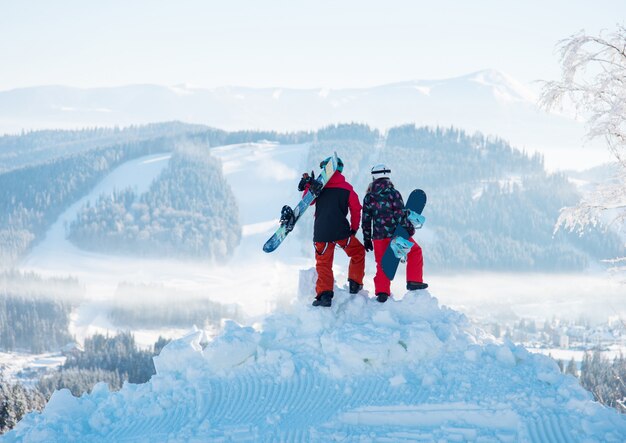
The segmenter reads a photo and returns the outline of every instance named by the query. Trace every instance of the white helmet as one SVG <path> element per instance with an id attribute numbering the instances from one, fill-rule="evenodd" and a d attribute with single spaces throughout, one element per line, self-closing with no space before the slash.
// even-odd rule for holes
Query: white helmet
<path id="1" fill-rule="evenodd" d="M 375 180 L 381 178 L 389 178 L 391 171 L 386 165 L 382 164 L 378 164 L 374 166 L 371 168 L 372 180 Z"/>

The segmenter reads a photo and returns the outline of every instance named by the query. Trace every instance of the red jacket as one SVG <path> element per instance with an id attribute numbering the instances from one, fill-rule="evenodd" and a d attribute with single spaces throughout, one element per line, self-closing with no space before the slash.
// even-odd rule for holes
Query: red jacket
<path id="1" fill-rule="evenodd" d="M 349 237 L 351 230 L 357 231 L 359 227 L 362 207 L 357 194 L 341 173 L 336 171 L 325 186 L 320 194 L 312 204 L 315 204 L 314 242 L 330 242 L 344 239 Z M 347 220 L 348 211 L 350 214 L 350 221 Z M 305 195 L 308 191 L 308 186 L 304 191 Z"/>

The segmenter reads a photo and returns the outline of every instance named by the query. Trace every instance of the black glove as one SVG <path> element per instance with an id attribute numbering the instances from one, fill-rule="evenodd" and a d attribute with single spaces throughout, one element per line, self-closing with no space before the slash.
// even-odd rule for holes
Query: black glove
<path id="1" fill-rule="evenodd" d="M 309 173 L 304 173 L 303 172 L 302 177 L 298 185 L 298 191 L 302 192 L 304 191 L 306 186 L 309 182 L 310 178 L 308 174 Z"/>
<path id="2" fill-rule="evenodd" d="M 315 180 L 315 175 L 313 170 L 310 175 L 306 172 L 302 174 L 302 177 L 298 185 L 298 191 L 303 192 L 305 189 L 307 184 L 308 184 L 313 180 Z"/>
<path id="3" fill-rule="evenodd" d="M 355 235 L 357 232 L 357 230 L 351 229 L 350 231 L 350 235 L 351 237 Z"/>
<path id="4" fill-rule="evenodd" d="M 364 239 L 364 247 L 367 252 L 368 250 L 368 252 L 373 250 L 373 245 L 372 240 L 368 238 L 369 239 Z"/>
<path id="5" fill-rule="evenodd" d="M 319 181 L 315 180 L 314 176 L 313 175 L 310 179 L 309 184 L 309 191 L 313 193 L 316 197 L 321 193 L 323 186 Z"/>

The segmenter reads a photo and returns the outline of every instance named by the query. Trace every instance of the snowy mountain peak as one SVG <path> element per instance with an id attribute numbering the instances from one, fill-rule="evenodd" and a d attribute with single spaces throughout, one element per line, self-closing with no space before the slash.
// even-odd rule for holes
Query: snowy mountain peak
<path id="1" fill-rule="evenodd" d="M 178 95 L 189 95 L 194 94 L 194 90 L 199 88 L 194 88 L 191 84 L 187 83 L 183 83 L 177 85 L 169 86 L 169 90 L 174 93 Z"/>
<path id="2" fill-rule="evenodd" d="M 526 101 L 534 104 L 537 100 L 535 93 L 529 88 L 508 75 L 496 70 L 489 69 L 476 72 L 468 76 L 469 80 L 493 88 L 497 98 L 503 101 Z"/>
<path id="3" fill-rule="evenodd" d="M 145 385 L 126 384 L 120 392 L 111 392 L 101 383 L 91 394 L 75 399 L 66 390 L 55 392 L 43 413 L 29 414 L 4 440 L 8 442 L 44 440 L 55 441 L 372 441 L 618 441 L 626 434 L 626 418 L 593 402 L 573 377 L 561 375 L 553 360 L 508 343 L 499 345 L 492 337 L 472 327 L 463 315 L 441 306 L 428 292 L 409 292 L 399 301 L 391 300 L 382 305 L 361 294 L 352 295 L 338 288 L 331 309 L 312 308 L 309 300 L 299 299 L 288 310 L 270 315 L 257 327 L 243 327 L 227 321 L 220 335 L 204 346 L 205 332 L 197 330 L 167 345 L 155 360 L 157 374 Z"/>

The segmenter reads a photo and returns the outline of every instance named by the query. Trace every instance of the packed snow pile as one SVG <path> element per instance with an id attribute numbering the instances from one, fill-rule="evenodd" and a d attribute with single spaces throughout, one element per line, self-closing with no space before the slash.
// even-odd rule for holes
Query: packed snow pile
<path id="1" fill-rule="evenodd" d="M 314 308 L 303 295 L 287 311 L 274 313 L 253 328 L 227 322 L 220 336 L 207 343 L 204 331 L 197 330 L 166 346 L 155 360 L 157 374 L 145 385 L 126 384 L 120 392 L 110 392 L 105 384 L 98 384 L 91 394 L 76 399 L 66 390 L 55 392 L 43 413 L 28 414 L 15 430 L 3 437 L 5 442 L 128 441 L 153 442 L 256 441 L 375 441 L 578 442 L 623 442 L 626 437 L 626 418 L 596 403 L 572 376 L 563 376 L 550 358 L 534 354 L 510 343 L 499 344 L 494 338 L 471 326 L 464 315 L 442 306 L 427 291 L 409 292 L 401 299 L 381 304 L 363 294 L 354 295 L 337 288 L 332 308 Z"/>

